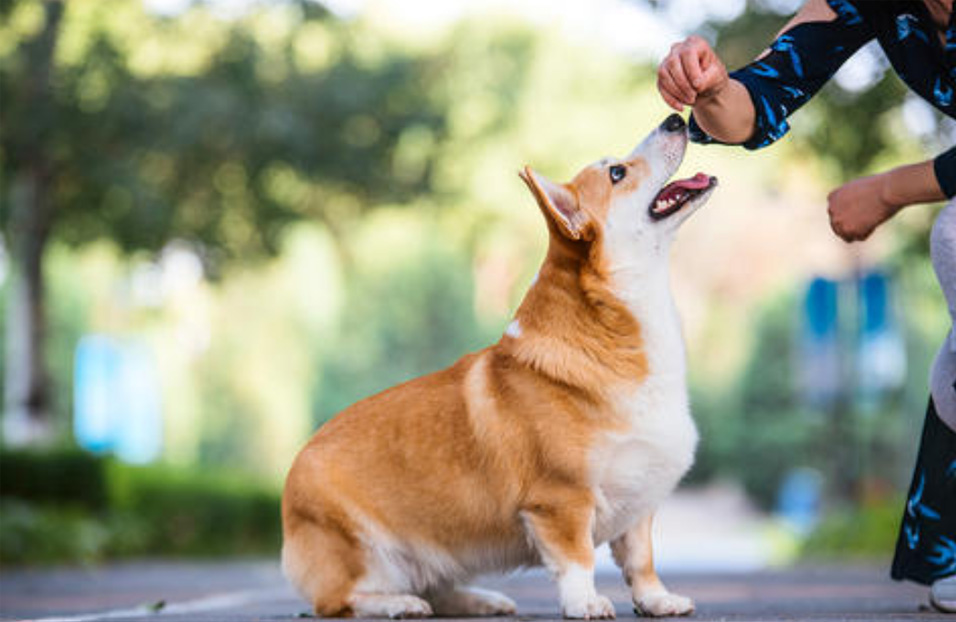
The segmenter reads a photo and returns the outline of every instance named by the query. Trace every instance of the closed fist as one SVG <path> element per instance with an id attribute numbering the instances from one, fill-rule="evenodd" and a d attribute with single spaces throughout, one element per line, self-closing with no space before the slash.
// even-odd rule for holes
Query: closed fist
<path id="1" fill-rule="evenodd" d="M 851 181 L 836 189 L 828 195 L 828 211 L 831 227 L 836 234 L 845 241 L 849 242 L 865 240 L 881 224 L 893 216 L 903 206 L 888 199 L 885 185 L 886 179 L 885 175 L 876 175 Z"/>
<path id="2" fill-rule="evenodd" d="M 668 54 L 659 64 L 657 85 L 662 97 L 667 104 L 679 112 L 686 106 L 694 106 L 699 99 L 718 94 L 728 83 L 729 77 L 725 66 L 707 42 L 699 36 L 691 36 L 686 39 L 673 45 Z"/>

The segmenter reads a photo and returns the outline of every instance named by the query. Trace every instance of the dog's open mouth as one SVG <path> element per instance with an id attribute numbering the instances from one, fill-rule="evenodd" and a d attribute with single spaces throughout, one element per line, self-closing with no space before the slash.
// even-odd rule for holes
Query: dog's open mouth
<path id="1" fill-rule="evenodd" d="M 664 186 L 652 202 L 649 211 L 651 218 L 661 220 L 679 211 L 685 204 L 717 185 L 717 178 L 702 173 L 698 173 L 690 178 L 674 181 Z"/>

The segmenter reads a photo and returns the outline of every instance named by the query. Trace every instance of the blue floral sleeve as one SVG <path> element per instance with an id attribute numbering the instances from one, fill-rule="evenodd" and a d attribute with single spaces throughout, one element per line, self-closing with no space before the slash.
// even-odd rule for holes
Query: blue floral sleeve
<path id="1" fill-rule="evenodd" d="M 754 104 L 756 117 L 754 134 L 742 145 L 749 150 L 759 149 L 776 141 L 789 131 L 788 117 L 805 103 L 826 83 L 845 61 L 875 35 L 852 4 L 843 0 L 830 0 L 829 4 L 838 15 L 834 20 L 827 22 L 807 22 L 797 25 L 783 33 L 771 45 L 767 53 L 754 62 L 730 74 L 731 78 L 738 81 L 745 86 Z M 696 143 L 720 143 L 704 132 L 690 115 L 690 136 Z"/>

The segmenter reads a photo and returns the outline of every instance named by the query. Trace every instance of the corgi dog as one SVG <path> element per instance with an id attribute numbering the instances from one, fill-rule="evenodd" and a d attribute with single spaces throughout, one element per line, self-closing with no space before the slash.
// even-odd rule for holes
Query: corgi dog
<path id="1" fill-rule="evenodd" d="M 682 328 L 669 288 L 668 252 L 679 225 L 709 198 L 717 179 L 703 174 L 667 184 L 681 163 L 688 140 L 685 121 L 672 114 L 624 159 L 606 158 L 586 167 L 567 184 L 555 183 L 527 167 L 519 173 L 545 216 L 550 236 L 544 264 L 498 343 L 466 356 L 448 368 L 405 383 L 353 404 L 320 428 L 294 460 L 285 485 L 282 502 L 284 574 L 321 617 L 365 617 L 490 616 L 515 614 L 515 603 L 503 594 L 467 586 L 475 575 L 543 564 L 556 579 L 563 616 L 582 619 L 615 618 L 615 606 L 594 588 L 594 547 L 607 541 L 631 591 L 636 612 L 648 616 L 685 615 L 694 609 L 691 599 L 669 592 L 654 572 L 651 544 L 652 512 L 691 466 L 698 437 L 689 409 Z"/>

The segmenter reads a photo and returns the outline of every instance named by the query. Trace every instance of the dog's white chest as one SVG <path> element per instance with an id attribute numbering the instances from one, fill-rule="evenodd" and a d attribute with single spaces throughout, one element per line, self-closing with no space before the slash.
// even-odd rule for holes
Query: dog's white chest
<path id="1" fill-rule="evenodd" d="M 674 488 L 692 464 L 698 436 L 690 411 L 686 385 L 686 367 L 680 323 L 666 284 L 666 273 L 649 286 L 624 288 L 622 293 L 643 292 L 639 297 L 624 296 L 641 325 L 649 372 L 648 377 L 637 387 L 619 397 L 617 410 L 629 423 L 629 429 L 608 435 L 595 446 L 592 461 L 596 502 L 595 537 L 599 543 L 617 537 L 660 503 Z"/>
<path id="2" fill-rule="evenodd" d="M 672 491 L 691 465 L 698 438 L 696 427 L 690 415 L 683 379 L 659 379 L 651 378 L 625 406 L 632 409 L 632 428 L 624 432 L 609 434 L 595 447 L 592 457 L 596 511 L 594 531 L 596 542 L 604 542 L 617 537 L 655 507 Z"/>

